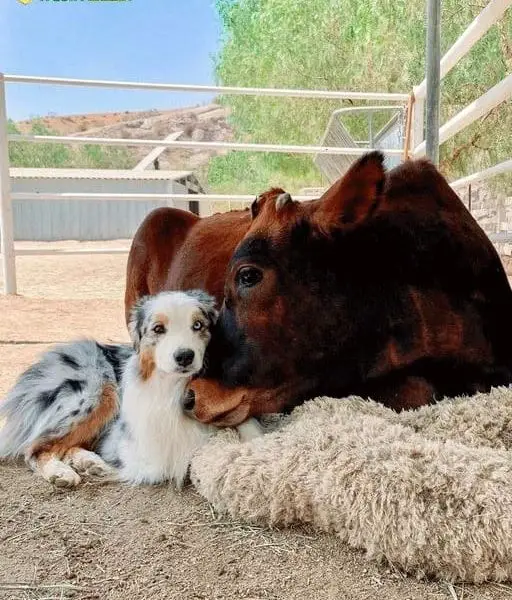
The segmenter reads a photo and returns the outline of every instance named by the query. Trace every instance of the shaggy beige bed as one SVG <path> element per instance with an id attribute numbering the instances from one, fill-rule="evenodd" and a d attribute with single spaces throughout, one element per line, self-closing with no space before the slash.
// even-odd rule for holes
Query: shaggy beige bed
<path id="1" fill-rule="evenodd" d="M 341 401 L 327 398 L 316 399 L 295 410 L 291 416 L 280 421 L 274 431 L 249 443 L 240 444 L 231 432 L 225 431 L 211 441 L 194 459 L 191 471 L 192 480 L 200 493 L 219 510 L 239 519 L 262 524 L 286 526 L 298 522 L 310 523 L 321 530 L 334 533 L 353 547 L 365 549 L 370 558 L 383 560 L 416 576 L 432 576 L 453 581 L 483 582 L 512 579 L 512 390 L 501 388 L 467 399 L 446 400 L 435 406 L 398 414 L 377 404 L 352 397 Z"/>

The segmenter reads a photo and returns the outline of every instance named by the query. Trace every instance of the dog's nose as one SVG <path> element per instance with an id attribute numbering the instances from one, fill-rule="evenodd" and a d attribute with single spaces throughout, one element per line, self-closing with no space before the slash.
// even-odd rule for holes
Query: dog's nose
<path id="1" fill-rule="evenodd" d="M 174 358 L 177 364 L 182 367 L 187 367 L 193 362 L 194 358 L 194 351 L 190 349 L 178 349 L 174 354 Z"/>
<path id="2" fill-rule="evenodd" d="M 183 402 L 183 407 L 184 411 L 189 413 L 194 409 L 195 403 L 195 394 L 193 390 L 189 389 L 188 389 L 184 397 Z"/>

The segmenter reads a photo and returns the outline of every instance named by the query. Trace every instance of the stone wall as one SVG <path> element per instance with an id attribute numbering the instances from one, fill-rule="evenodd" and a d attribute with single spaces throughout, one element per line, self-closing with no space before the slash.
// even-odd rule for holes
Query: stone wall
<path id="1" fill-rule="evenodd" d="M 512 196 L 495 192 L 484 185 L 477 185 L 471 187 L 471 194 L 468 189 L 458 190 L 458 194 L 479 224 L 491 239 L 502 259 L 508 275 L 512 277 Z"/>

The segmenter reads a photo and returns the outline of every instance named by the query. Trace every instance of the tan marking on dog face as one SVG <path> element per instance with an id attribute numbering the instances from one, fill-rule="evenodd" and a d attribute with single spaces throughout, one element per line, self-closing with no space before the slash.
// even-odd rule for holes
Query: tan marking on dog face
<path id="1" fill-rule="evenodd" d="M 100 400 L 98 404 L 92 412 L 84 419 L 76 424 L 70 432 L 60 439 L 48 441 L 41 441 L 26 454 L 30 456 L 38 454 L 36 461 L 39 465 L 43 464 L 53 457 L 61 458 L 74 447 L 89 449 L 100 432 L 116 415 L 119 409 L 119 400 L 116 386 L 107 383 L 103 388 Z"/>
<path id="2" fill-rule="evenodd" d="M 153 373 L 156 367 L 154 354 L 152 346 L 141 350 L 139 357 L 139 364 L 141 377 L 143 381 L 147 381 Z"/>
<path id="3" fill-rule="evenodd" d="M 168 327 L 169 323 L 169 318 L 166 314 L 162 313 L 156 313 L 153 320 L 153 326 L 157 324 L 161 324 L 165 326 L 166 327 Z"/>

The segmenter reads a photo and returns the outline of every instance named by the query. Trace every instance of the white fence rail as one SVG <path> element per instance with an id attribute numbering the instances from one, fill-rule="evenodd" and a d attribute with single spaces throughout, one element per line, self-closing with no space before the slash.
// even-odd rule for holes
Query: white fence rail
<path id="1" fill-rule="evenodd" d="M 491 0 L 442 58 L 440 63 L 441 81 L 473 47 L 494 24 L 498 22 L 512 4 L 512 0 Z M 441 127 L 439 131 L 439 144 L 443 143 L 508 99 L 512 97 L 512 74 L 510 74 L 482 96 L 466 107 Z M 426 148 L 423 135 L 424 119 L 424 103 L 426 92 L 426 79 L 413 90 L 415 101 L 413 131 L 414 157 L 425 156 Z"/>
<path id="2" fill-rule="evenodd" d="M 49 143 L 84 144 L 95 144 L 119 146 L 150 146 L 186 149 L 229 150 L 242 151 L 284 153 L 291 154 L 330 154 L 341 155 L 354 153 L 362 155 L 369 150 L 339 147 L 305 146 L 297 145 L 263 144 L 228 142 L 173 141 L 169 140 L 112 138 L 84 137 L 20 134 L 12 134 L 8 136 L 9 141 L 18 142 Z M 402 150 L 388 149 L 383 151 L 392 154 L 402 154 Z"/>
<path id="3" fill-rule="evenodd" d="M 5 86 L 2 74 L 0 74 L 0 222 L 1 248 L 4 283 L 4 294 L 16 294 L 16 268 L 15 259 L 13 217 L 12 203 L 10 193 L 9 158 L 6 102 L 5 93 Z"/>
<path id="4" fill-rule="evenodd" d="M 346 100 L 378 100 L 396 102 L 406 102 L 410 94 L 374 92 L 341 91 L 300 89 L 240 87 L 158 83 L 80 79 L 49 77 L 10 75 L 5 74 L 4 78 L 6 83 L 18 83 L 73 86 L 84 87 L 95 87 L 119 89 L 146 90 L 173 92 L 187 92 L 210 93 L 233 95 L 244 95 L 317 99 Z"/>
<path id="5" fill-rule="evenodd" d="M 172 92 L 182 91 L 193 92 L 316 99 L 378 101 L 403 103 L 409 98 L 409 94 L 318 90 L 251 88 L 116 81 L 9 75 L 0 75 L 0 164 L 2 243 L 2 260 L 4 275 L 4 291 L 8 294 L 16 294 L 15 249 L 13 239 L 12 200 L 27 199 L 46 201 L 59 199 L 88 200 L 187 200 L 217 202 L 250 201 L 254 197 L 243 195 L 193 194 L 94 194 L 62 193 L 58 194 L 40 193 L 11 193 L 9 179 L 8 142 L 88 144 L 123 146 L 150 146 L 154 148 L 168 148 L 272 152 L 292 154 L 365 154 L 365 149 L 297 145 L 259 144 L 232 142 L 217 142 L 181 141 L 168 138 L 164 140 L 126 139 L 68 136 L 24 135 L 8 135 L 5 105 L 5 83 L 58 85 Z M 41 254 L 49 252 L 19 250 L 17 254 Z M 399 155 L 402 150 L 390 149 L 388 154 Z M 65 254 L 70 252 L 58 250 L 50 253 Z"/>
<path id="6" fill-rule="evenodd" d="M 440 74 L 442 80 L 452 69 L 472 48 L 505 13 L 508 7 L 512 5 L 512 0 L 491 0 L 488 4 L 469 26 L 442 58 L 440 62 Z M 417 99 L 424 99 L 426 95 L 426 78 L 418 86 L 414 88 L 414 94 Z"/>
<path id="7" fill-rule="evenodd" d="M 257 152 L 276 152 L 296 154 L 331 154 L 336 155 L 363 154 L 367 151 L 362 148 L 349 148 L 229 142 L 205 142 L 166 140 L 142 140 L 88 137 L 21 135 L 8 135 L 5 101 L 5 83 L 108 88 L 131 90 L 149 90 L 167 92 L 189 92 L 315 99 L 375 101 L 392 102 L 404 104 L 411 94 L 368 92 L 256 88 L 97 80 L 13 75 L 0 75 L 0 225 L 2 260 L 4 276 L 4 291 L 8 294 L 16 294 L 15 254 L 48 254 L 45 250 L 15 250 L 13 238 L 12 199 L 54 200 L 59 199 L 88 200 L 193 200 L 214 202 L 251 201 L 254 196 L 214 194 L 140 194 L 24 193 L 10 194 L 8 142 L 16 142 L 117 145 L 132 146 L 151 146 L 155 148 L 169 148 L 248 151 Z M 512 0 L 491 0 L 440 61 L 441 79 L 461 60 L 512 4 Z M 512 73 L 448 121 L 439 130 L 440 144 L 447 140 L 503 102 L 512 97 Z M 426 80 L 414 89 L 414 100 L 412 130 L 413 156 L 421 156 L 425 154 L 424 131 L 424 103 L 426 92 Z M 493 167 L 458 180 L 451 185 L 457 189 L 500 173 L 512 171 L 512 159 Z M 89 253 L 126 252 L 126 249 L 99 249 L 85 251 Z M 83 250 L 56 250 L 52 254 L 83 254 Z M 400 155 L 404 151 L 393 149 L 384 149 L 385 154 Z M 310 199 L 309 195 L 297 199 Z"/>
<path id="8" fill-rule="evenodd" d="M 116 200 L 123 201 L 127 200 L 136 201 L 161 200 L 188 201 L 230 202 L 252 202 L 256 194 L 252 195 L 234 194 L 192 194 L 194 195 L 179 193 L 77 193 L 73 192 L 67 193 L 57 193 L 19 192 L 11 194 L 12 199 L 19 200 L 39 200 L 43 201 L 58 200 L 75 200 L 79 201 L 98 200 Z M 294 195 L 293 198 L 300 201 L 311 200 L 313 196 L 307 195 Z"/>
<path id="9" fill-rule="evenodd" d="M 448 140 L 480 118 L 486 115 L 494 108 L 498 106 L 512 97 L 512 74 L 510 74 L 479 98 L 466 107 L 443 125 L 439 130 L 439 143 L 441 144 Z M 422 142 L 414 149 L 414 156 L 421 156 L 425 155 L 426 143 Z"/>
<path id="10" fill-rule="evenodd" d="M 450 184 L 453 189 L 462 189 L 472 184 L 477 183 L 508 172 L 512 172 L 512 158 L 482 171 L 474 173 L 470 175 L 455 181 Z"/>

